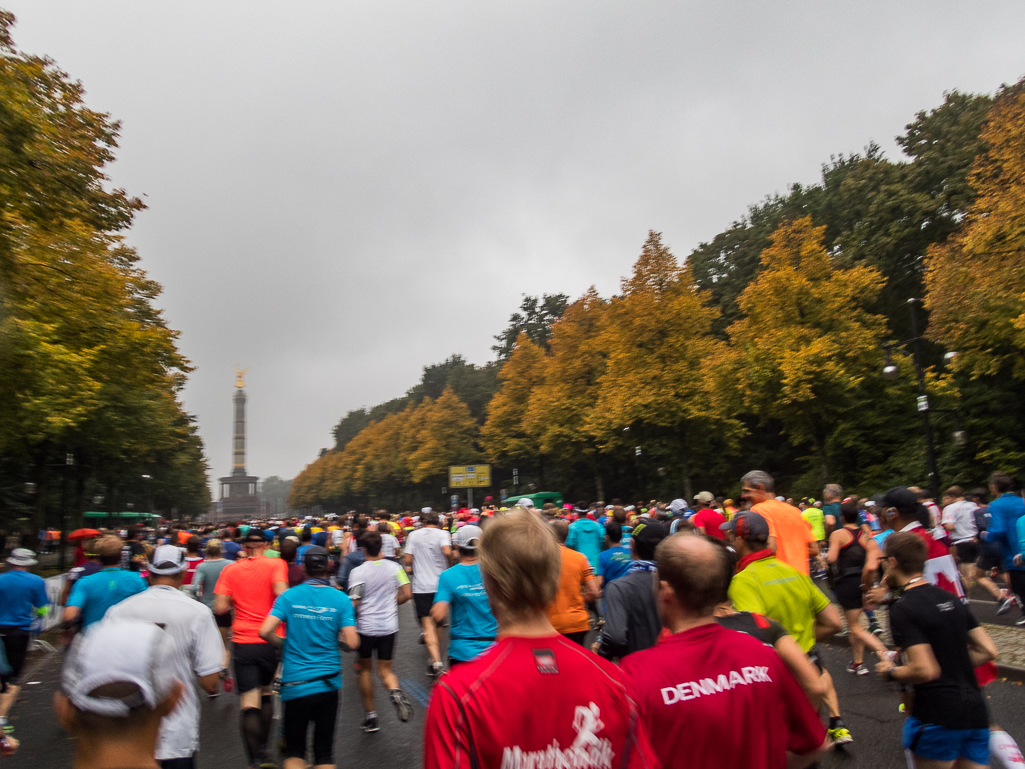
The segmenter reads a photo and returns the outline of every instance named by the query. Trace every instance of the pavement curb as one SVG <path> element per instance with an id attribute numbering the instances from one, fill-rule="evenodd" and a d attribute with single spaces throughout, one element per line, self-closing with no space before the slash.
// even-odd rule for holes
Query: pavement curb
<path id="1" fill-rule="evenodd" d="M 1012 681 L 1021 682 L 1025 682 L 1025 667 L 997 662 L 997 668 L 999 677 Z M 828 641 L 824 643 L 829 646 L 846 648 L 850 648 L 849 636 L 835 636 Z"/>

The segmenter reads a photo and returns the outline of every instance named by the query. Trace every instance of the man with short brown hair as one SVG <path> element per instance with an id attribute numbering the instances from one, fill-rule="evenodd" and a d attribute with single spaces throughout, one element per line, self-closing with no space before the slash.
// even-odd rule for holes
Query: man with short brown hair
<path id="1" fill-rule="evenodd" d="M 658 646 L 629 655 L 621 666 L 631 680 L 644 725 L 662 765 L 712 769 L 731 767 L 754 769 L 796 768 L 809 766 L 829 744 L 824 729 L 808 698 L 774 650 L 752 636 L 720 626 L 715 617 L 716 608 L 727 599 L 728 568 L 725 549 L 701 536 L 677 534 L 665 539 L 656 550 L 659 607 L 666 627 L 672 634 Z M 737 724 L 744 734 L 738 737 Z"/>
<path id="2" fill-rule="evenodd" d="M 742 478 L 742 500 L 752 503 L 751 510 L 758 513 L 767 521 L 769 528 L 768 546 L 779 560 L 789 565 L 805 576 L 810 574 L 809 558 L 819 555 L 819 547 L 809 523 L 803 518 L 799 509 L 774 498 L 774 481 L 770 475 L 762 471 L 751 471 Z"/>
<path id="3" fill-rule="evenodd" d="M 147 582 L 136 572 L 120 569 L 123 543 L 119 537 L 107 535 L 96 540 L 94 549 L 102 567 L 100 571 L 77 580 L 70 593 L 64 613 L 64 624 L 71 629 L 80 619 L 82 630 L 102 619 L 109 608 L 124 599 L 147 590 Z"/>

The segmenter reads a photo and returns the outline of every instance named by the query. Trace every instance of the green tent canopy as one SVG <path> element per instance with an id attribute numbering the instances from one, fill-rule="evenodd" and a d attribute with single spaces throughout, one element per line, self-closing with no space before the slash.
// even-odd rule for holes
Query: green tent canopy
<path id="1" fill-rule="evenodd" d="M 156 514 L 134 511 L 119 512 L 113 513 L 98 511 L 88 511 L 83 514 L 83 518 L 90 519 L 106 518 L 113 519 L 150 520 L 158 520 L 160 516 Z"/>

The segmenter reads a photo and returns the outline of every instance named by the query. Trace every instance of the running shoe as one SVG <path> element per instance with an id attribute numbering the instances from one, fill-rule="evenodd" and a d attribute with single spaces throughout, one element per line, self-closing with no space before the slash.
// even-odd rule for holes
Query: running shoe
<path id="1" fill-rule="evenodd" d="M 828 729 L 828 734 L 830 738 L 836 746 L 848 744 L 853 742 L 853 738 L 848 728 L 842 722 L 838 722 L 837 727 Z"/>
<path id="2" fill-rule="evenodd" d="M 873 622 L 869 626 L 869 632 L 874 635 L 878 636 L 882 636 L 883 630 L 878 624 Z"/>
<path id="3" fill-rule="evenodd" d="M 439 677 L 444 671 L 444 665 L 440 662 L 428 662 L 427 667 L 427 675 L 430 677 Z"/>
<path id="4" fill-rule="evenodd" d="M 1015 622 L 1015 626 L 1017 627 L 1021 627 L 1025 628 L 1025 617 L 1022 618 Z"/>
<path id="5" fill-rule="evenodd" d="M 848 673 L 856 674 L 860 676 L 869 675 L 870 672 L 864 664 L 851 662 L 846 668 Z"/>
<path id="6" fill-rule="evenodd" d="M 13 734 L 14 730 L 14 726 L 10 724 L 6 717 L 0 717 L 0 728 L 2 728 L 2 733 L 7 735 Z"/>
<path id="7" fill-rule="evenodd" d="M 16 738 L 9 734 L 0 735 L 0 756 L 7 757 L 11 757 L 16 753 L 20 743 Z"/>
<path id="8" fill-rule="evenodd" d="M 378 718 L 375 716 L 367 716 L 362 725 L 363 732 L 370 733 L 379 731 L 379 727 Z"/>
<path id="9" fill-rule="evenodd" d="M 1014 596 L 1009 595 L 1003 599 L 995 612 L 998 617 L 1007 613 L 1012 609 L 1016 602 Z"/>
<path id="10" fill-rule="evenodd" d="M 421 645 L 425 645 L 425 635 L 422 631 L 419 636 L 418 643 Z"/>
<path id="11" fill-rule="evenodd" d="M 391 701 L 395 708 L 399 721 L 406 722 L 412 718 L 413 710 L 412 704 L 405 692 L 398 688 L 390 690 L 390 695 Z"/>

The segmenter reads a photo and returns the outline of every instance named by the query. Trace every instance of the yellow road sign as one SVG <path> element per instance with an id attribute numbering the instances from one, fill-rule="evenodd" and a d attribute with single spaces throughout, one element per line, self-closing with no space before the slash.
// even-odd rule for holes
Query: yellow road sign
<path id="1" fill-rule="evenodd" d="M 470 466 L 449 466 L 449 488 L 475 488 L 491 486 L 491 465 L 472 465 Z"/>

